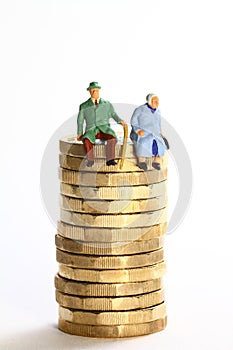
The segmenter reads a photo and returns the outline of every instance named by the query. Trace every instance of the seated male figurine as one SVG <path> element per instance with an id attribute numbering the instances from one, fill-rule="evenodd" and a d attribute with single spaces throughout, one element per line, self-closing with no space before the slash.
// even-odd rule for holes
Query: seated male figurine
<path id="1" fill-rule="evenodd" d="M 154 169 L 160 170 L 160 161 L 159 157 L 163 156 L 167 148 L 162 135 L 161 124 L 161 116 L 159 108 L 159 97 L 152 93 L 147 95 L 146 99 L 146 103 L 136 108 L 131 118 L 131 124 L 132 128 L 130 136 L 131 140 L 133 141 L 138 162 L 138 166 L 143 170 L 147 170 L 146 158 L 152 158 L 152 165 Z"/>
<path id="2" fill-rule="evenodd" d="M 100 91 L 101 87 L 99 86 L 98 82 L 91 82 L 87 89 L 89 92 L 91 97 L 86 101 L 80 105 L 77 121 L 77 139 L 83 141 L 84 149 L 86 154 L 87 160 L 86 167 L 92 167 L 94 163 L 94 154 L 93 150 L 96 139 L 107 140 L 106 151 L 106 163 L 108 166 L 117 164 L 115 160 L 115 146 L 117 142 L 117 137 L 114 131 L 110 126 L 110 118 L 112 118 L 123 126 L 127 123 L 117 115 L 111 103 L 101 98 L 100 97 Z M 83 131 L 85 121 L 85 130 L 83 134 Z"/>

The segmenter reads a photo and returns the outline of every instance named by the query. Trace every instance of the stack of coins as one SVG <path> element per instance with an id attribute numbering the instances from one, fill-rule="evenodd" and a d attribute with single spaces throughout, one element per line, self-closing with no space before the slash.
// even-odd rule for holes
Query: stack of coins
<path id="1" fill-rule="evenodd" d="M 167 195 L 166 190 L 167 166 L 166 157 L 162 158 L 161 170 L 155 170 L 148 162 L 148 171 L 143 171 L 137 166 L 132 143 L 128 144 L 124 164 L 122 168 L 118 164 L 114 166 L 107 166 L 105 156 L 105 144 L 95 145 L 95 164 L 91 167 L 87 167 L 82 143 L 77 141 L 75 135 L 60 140 L 60 172 L 61 190 L 60 199 L 61 215 L 56 236 L 57 258 L 59 265 L 59 272 L 55 278 L 56 298 L 59 305 L 59 329 L 67 333 L 83 336 L 98 337 L 125 337 L 149 334 L 162 330 L 166 327 L 166 309 L 162 279 L 166 268 L 165 264 L 163 247 L 166 228 L 166 213 Z M 116 158 L 120 158 L 122 145 L 116 144 Z"/>

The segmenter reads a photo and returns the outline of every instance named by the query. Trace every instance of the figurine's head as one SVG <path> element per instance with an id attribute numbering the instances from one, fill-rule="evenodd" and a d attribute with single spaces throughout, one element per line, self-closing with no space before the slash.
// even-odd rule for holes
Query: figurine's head
<path id="1" fill-rule="evenodd" d="M 147 95 L 146 98 L 148 104 L 153 108 L 158 108 L 159 104 L 159 100 L 158 96 L 152 93 L 151 93 Z"/>
<path id="2" fill-rule="evenodd" d="M 101 88 L 98 83 L 99 82 L 92 82 L 88 85 L 90 86 L 86 89 L 90 92 L 91 98 L 96 99 L 100 98 L 99 97 L 99 91 Z"/>

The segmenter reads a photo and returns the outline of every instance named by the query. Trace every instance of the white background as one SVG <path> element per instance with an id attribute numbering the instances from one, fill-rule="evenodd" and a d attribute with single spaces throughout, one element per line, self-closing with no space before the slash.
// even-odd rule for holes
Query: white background
<path id="1" fill-rule="evenodd" d="M 63 349 L 142 349 L 195 349 L 227 350 L 233 348 L 232 321 L 233 312 L 232 253 L 232 123 L 232 90 L 233 72 L 232 35 L 233 29 L 231 1 L 185 0 L 144 1 L 40 0 L 4 1 L 0 0 L 0 45 L 1 189 L 0 321 L 0 349 L 8 350 Z M 153 91 L 159 94 L 163 116 L 172 124 L 183 140 L 192 161 L 194 180 L 193 196 L 189 212 L 176 232 L 166 238 L 166 251 L 168 270 L 165 281 L 168 312 L 168 326 L 163 332 L 149 336 L 123 340 L 102 340 L 69 336 L 57 330 L 57 307 L 54 295 L 53 277 L 57 270 L 54 239 L 55 229 L 44 211 L 40 193 L 40 165 L 44 150 L 52 134 L 66 120 L 77 112 L 79 104 L 88 98 L 86 88 L 93 79 L 102 84 L 101 96 L 116 103 L 143 104 L 147 93 Z"/>

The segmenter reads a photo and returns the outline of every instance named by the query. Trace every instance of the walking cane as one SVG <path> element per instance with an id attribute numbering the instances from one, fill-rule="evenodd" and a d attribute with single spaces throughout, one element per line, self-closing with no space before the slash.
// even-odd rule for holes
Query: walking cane
<path id="1" fill-rule="evenodd" d="M 120 162 L 120 168 L 121 170 L 124 164 L 126 150 L 128 135 L 128 126 L 126 123 L 123 127 L 124 131 L 124 137 L 123 141 L 122 152 Z"/>

